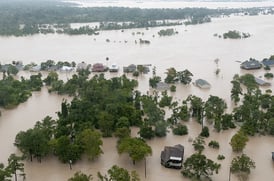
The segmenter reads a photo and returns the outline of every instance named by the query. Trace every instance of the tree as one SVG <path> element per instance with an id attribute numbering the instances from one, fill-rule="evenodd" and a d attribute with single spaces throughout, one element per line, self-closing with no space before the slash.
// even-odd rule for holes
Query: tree
<path id="1" fill-rule="evenodd" d="M 51 71 L 51 73 L 50 71 L 48 75 L 43 81 L 47 86 L 51 86 L 54 82 L 58 81 L 58 76 L 57 72 L 53 71 Z"/>
<path id="2" fill-rule="evenodd" d="M 192 117 L 196 117 L 198 122 L 201 123 L 202 123 L 203 114 L 204 104 L 204 103 L 201 98 L 194 95 L 189 95 L 187 99 L 187 101 L 190 101 L 190 112 L 192 113 Z"/>
<path id="3" fill-rule="evenodd" d="M 87 175 L 79 171 L 77 172 L 76 172 L 72 178 L 68 179 L 68 181 L 89 181 L 93 180 L 92 177 L 92 175 Z"/>
<path id="4" fill-rule="evenodd" d="M 241 131 L 237 131 L 239 132 L 235 134 L 231 139 L 230 144 L 232 147 L 233 151 L 237 152 L 241 152 L 245 147 L 248 140 L 248 137 Z"/>
<path id="5" fill-rule="evenodd" d="M 205 125 L 202 129 L 202 130 L 200 134 L 200 136 L 205 137 L 209 137 L 210 133 L 209 132 L 209 128 L 206 126 Z"/>
<path id="6" fill-rule="evenodd" d="M 234 157 L 231 163 L 231 167 L 230 168 L 232 173 L 235 174 L 236 174 L 241 177 L 246 175 L 246 177 L 250 174 L 251 170 L 251 169 L 255 169 L 255 162 L 250 158 L 247 155 L 243 154 L 240 156 Z"/>
<path id="7" fill-rule="evenodd" d="M 11 154 L 8 159 L 8 163 L 7 170 L 11 171 L 9 172 L 15 175 L 15 181 L 17 181 L 17 171 L 19 171 L 21 176 L 25 177 L 24 168 L 24 163 L 22 163 L 23 158 L 22 156 L 18 156 L 14 154 Z"/>
<path id="8" fill-rule="evenodd" d="M 177 72 L 175 68 L 171 67 L 172 68 L 167 69 L 167 74 L 166 72 L 167 76 L 164 81 L 167 83 L 174 83 L 178 80 L 176 80 L 177 74 Z"/>
<path id="9" fill-rule="evenodd" d="M 205 105 L 204 109 L 205 111 L 205 116 L 209 119 L 214 119 L 216 117 L 220 117 L 224 112 L 227 107 L 227 106 L 226 102 L 222 99 L 216 96 L 214 96 L 210 95 L 210 96 L 206 102 Z"/>
<path id="10" fill-rule="evenodd" d="M 198 151 L 200 153 L 205 149 L 205 145 L 204 147 L 205 143 L 204 138 L 199 136 L 200 137 L 196 137 L 192 144 L 194 147 L 195 151 Z"/>
<path id="11" fill-rule="evenodd" d="M 92 160 L 96 158 L 102 154 L 103 152 L 101 148 L 101 147 L 103 143 L 101 139 L 101 135 L 98 131 L 94 131 L 90 129 L 84 129 L 78 136 L 77 134 L 76 141 L 78 145 L 80 145 L 90 160 Z"/>
<path id="12" fill-rule="evenodd" d="M 11 180 L 10 177 L 11 179 L 11 174 L 9 170 L 3 166 L 5 165 L 1 163 L 0 163 L 0 180 L 3 181 L 10 181 Z"/>
<path id="13" fill-rule="evenodd" d="M 176 135 L 187 135 L 188 133 L 188 129 L 186 125 L 178 124 L 172 129 L 173 134 Z"/>
<path id="14" fill-rule="evenodd" d="M 190 78 L 194 75 L 187 69 L 186 70 L 177 72 L 177 76 L 180 82 L 184 84 L 185 85 L 189 84 L 192 80 L 192 78 Z"/>
<path id="15" fill-rule="evenodd" d="M 152 150 L 150 146 L 143 140 L 139 138 L 125 138 L 121 140 L 117 147 L 118 151 L 119 154 L 124 153 L 128 153 L 133 162 L 134 165 L 136 160 L 137 161 L 138 161 L 143 159 L 149 155 L 153 154 L 152 153 Z"/>
<path id="16" fill-rule="evenodd" d="M 218 173 L 218 171 L 221 166 L 221 165 L 211 160 L 206 158 L 206 156 L 199 153 L 194 153 L 188 158 L 186 160 L 183 165 L 183 169 L 181 172 L 184 176 L 189 178 L 194 179 L 200 180 L 204 177 L 210 179 L 210 176 L 214 174 L 214 171 L 217 175 Z"/>
<path id="17" fill-rule="evenodd" d="M 159 121 L 155 123 L 155 129 L 154 131 L 156 136 L 161 137 L 167 136 L 166 135 L 167 131 L 168 132 L 167 128 L 168 124 L 164 121 Z"/>
<path id="18" fill-rule="evenodd" d="M 23 154 L 25 156 L 30 157 L 31 162 L 34 155 L 40 162 L 41 160 L 41 158 L 45 156 L 49 153 L 49 145 L 48 143 L 51 137 L 48 135 L 45 129 L 41 129 L 37 127 L 33 129 L 28 129 L 26 132 L 22 131 L 17 134 L 15 139 L 15 143 L 14 143 L 20 150 Z"/>
<path id="19" fill-rule="evenodd" d="M 240 100 L 240 95 L 242 95 L 242 90 L 239 80 L 239 76 L 237 75 L 236 74 L 231 82 L 233 86 L 231 92 L 231 100 L 233 100 L 236 105 Z"/>
<path id="20" fill-rule="evenodd" d="M 138 133 L 142 138 L 146 139 L 150 139 L 154 137 L 155 135 L 155 133 L 151 125 L 150 125 L 145 121 L 142 126 L 141 126 L 139 131 Z"/>
<path id="21" fill-rule="evenodd" d="M 72 163 L 73 163 L 78 160 L 79 160 L 83 151 L 80 146 L 74 143 L 71 143 L 69 137 L 65 136 L 62 136 L 57 139 L 55 139 L 51 140 L 50 144 L 53 149 L 54 152 L 63 163 L 69 163 L 71 159 Z"/>
<path id="22" fill-rule="evenodd" d="M 104 175 L 104 176 L 99 172 L 97 173 L 99 181 L 140 181 L 140 178 L 136 171 L 132 171 L 130 174 L 126 169 L 119 167 L 117 165 L 113 165 L 108 171 L 108 175 Z"/>

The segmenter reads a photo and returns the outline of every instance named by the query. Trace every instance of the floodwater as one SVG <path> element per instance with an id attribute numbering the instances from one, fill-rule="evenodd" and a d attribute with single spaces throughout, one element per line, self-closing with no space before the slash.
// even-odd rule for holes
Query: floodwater
<path id="1" fill-rule="evenodd" d="M 135 0 L 111 0 L 107 1 L 103 0 L 66 0 L 63 2 L 68 2 L 73 3 L 80 7 L 104 7 L 115 6 L 124 7 L 137 8 L 135 7 L 142 8 L 179 8 L 194 7 L 209 8 L 213 9 L 222 8 L 243 8 L 262 7 L 273 6 L 274 2 L 270 0 L 271 1 L 248 1 L 244 2 L 230 1 L 226 1 L 226 2 L 219 0 L 221 1 L 202 1 L 196 0 L 198 1 L 178 0 L 170 0 L 166 1 L 162 0 L 141 1 Z"/>
<path id="2" fill-rule="evenodd" d="M 120 31 L 104 31 L 98 36 L 39 35 L 28 37 L 0 37 L 0 57 L 1 63 L 8 63 L 14 60 L 21 60 L 25 63 L 44 61 L 48 59 L 59 61 L 71 61 L 92 63 L 101 62 L 107 64 L 115 62 L 121 67 L 132 63 L 145 64 L 151 64 L 156 67 L 157 74 L 164 78 L 166 69 L 173 66 L 178 70 L 188 69 L 194 74 L 193 79 L 203 78 L 209 81 L 212 86 L 210 90 L 202 90 L 192 85 L 184 86 L 179 84 L 176 91 L 173 95 L 175 100 L 184 100 L 190 93 L 199 96 L 206 100 L 211 94 L 224 98 L 227 102 L 231 111 L 230 91 L 231 87 L 230 82 L 235 73 L 242 74 L 248 72 L 240 70 L 238 61 L 243 61 L 252 57 L 260 60 L 274 53 L 274 16 L 268 15 L 266 16 L 254 16 L 250 17 L 236 16 L 214 19 L 212 23 L 193 26 L 175 26 L 179 34 L 169 37 L 158 37 L 157 33 L 161 28 L 139 29 Z M 130 170 L 136 170 L 143 180 L 152 181 L 156 180 L 163 181 L 167 179 L 176 181 L 189 180 L 181 176 L 180 170 L 166 169 L 160 165 L 160 151 L 167 145 L 181 144 L 185 146 L 185 157 L 190 156 L 194 151 L 188 138 L 194 138 L 200 133 L 201 126 L 192 120 L 187 123 L 189 130 L 188 136 L 175 136 L 170 133 L 165 138 L 155 138 L 148 141 L 154 153 L 146 159 L 147 172 L 145 178 L 145 162 L 143 161 L 133 164 L 127 155 L 118 155 L 116 148 L 116 138 L 104 138 L 103 150 L 104 154 L 95 161 L 88 161 L 84 158 L 72 166 L 72 170 L 69 169 L 69 165 L 63 164 L 53 157 L 45 158 L 42 163 L 25 161 L 25 171 L 27 175 L 27 180 L 34 181 L 57 181 L 66 180 L 79 170 L 85 173 L 92 174 L 95 178 L 98 171 L 105 173 L 112 165 L 116 164 Z M 19 152 L 13 145 L 15 135 L 21 130 L 26 130 L 33 127 L 36 121 L 39 121 L 48 115 L 56 118 L 56 112 L 60 110 L 60 104 L 64 97 L 48 93 L 45 87 L 41 92 L 35 92 L 28 101 L 11 110 L 3 110 L 0 119 L 0 162 L 7 163 L 8 154 Z M 274 181 L 274 167 L 271 157 L 271 153 L 274 149 L 274 137 L 266 136 L 251 137 L 244 152 L 256 162 L 256 169 L 250 174 L 250 181 L 256 181 L 262 179 L 266 181 Z M 232 152 L 229 142 L 231 138 L 237 130 L 230 130 L 219 133 L 212 131 L 210 137 L 206 139 L 207 144 L 210 140 L 218 140 L 221 148 L 217 151 L 207 147 L 204 152 L 209 158 L 216 160 L 218 154 L 223 154 L 227 159 L 218 162 L 222 164 L 219 174 L 213 176 L 213 180 L 220 181 L 227 181 L 229 176 L 229 163 L 236 154 Z M 214 32 L 220 34 L 234 29 L 252 34 L 250 38 L 239 40 L 224 40 L 213 36 Z M 138 79 L 140 83 L 138 89 L 145 93 L 149 90 L 148 83 L 149 75 L 141 75 Z M 151 40 L 151 45 L 139 45 L 134 42 L 140 38 Z M 216 66 L 214 62 L 215 58 L 220 58 L 219 67 L 221 71 L 219 76 L 215 75 Z M 251 71 L 257 76 L 263 76 L 264 70 Z M 132 128 L 132 136 L 137 136 L 138 128 Z M 63 79 L 72 75 L 70 74 L 62 74 Z M 145 35 L 131 35 L 139 31 Z M 29 77 L 30 73 L 22 73 L 21 74 Z M 262 89 L 269 89 L 273 90 L 273 86 Z M 107 73 L 106 77 L 113 76 L 112 74 Z M 121 71 L 114 75 L 122 75 Z M 238 180 L 232 176 L 231 180 Z M 108 56 L 110 61 L 105 61 Z M 110 40 L 109 44 L 106 39 Z"/>

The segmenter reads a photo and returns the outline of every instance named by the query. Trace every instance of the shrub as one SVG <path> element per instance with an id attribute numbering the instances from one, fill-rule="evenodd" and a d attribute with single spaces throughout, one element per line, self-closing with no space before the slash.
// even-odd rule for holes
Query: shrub
<path id="1" fill-rule="evenodd" d="M 188 129 L 186 125 L 184 125 L 178 124 L 177 127 L 173 128 L 173 130 L 172 130 L 174 135 L 187 135 L 188 133 Z"/>
<path id="2" fill-rule="evenodd" d="M 205 137 L 209 137 L 209 130 L 207 126 L 204 126 L 200 134 L 200 136 Z"/>
<path id="3" fill-rule="evenodd" d="M 209 142 L 208 146 L 215 149 L 219 149 L 219 147 L 220 147 L 218 142 L 213 140 Z"/>
<path id="4" fill-rule="evenodd" d="M 171 85 L 170 90 L 172 92 L 176 92 L 176 86 L 175 85 Z"/>
<path id="5" fill-rule="evenodd" d="M 223 155 L 218 155 L 217 159 L 220 160 L 224 160 L 225 158 L 225 156 Z"/>

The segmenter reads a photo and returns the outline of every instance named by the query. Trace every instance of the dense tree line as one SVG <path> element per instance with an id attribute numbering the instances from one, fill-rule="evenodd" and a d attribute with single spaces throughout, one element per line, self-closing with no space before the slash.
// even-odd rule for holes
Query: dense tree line
<path id="1" fill-rule="evenodd" d="M 21 80 L 14 79 L 12 75 L 6 76 L 4 75 L 2 80 L 0 80 L 0 107 L 9 108 L 13 107 L 21 103 L 26 101 L 32 94 L 31 92 L 34 91 L 40 91 L 40 90 L 42 86 L 42 78 L 41 80 L 42 75 L 39 73 L 40 74 L 30 76 L 30 79 L 26 79 L 22 77 L 21 76 Z"/>
<path id="2" fill-rule="evenodd" d="M 93 28 L 87 27 L 83 27 L 76 29 L 72 29 L 68 24 L 73 23 L 102 22 L 102 24 L 101 29 L 116 29 L 120 27 L 116 24 L 112 24 L 116 26 L 108 26 L 111 24 L 103 22 L 132 22 L 132 24 L 122 26 L 121 29 L 128 28 L 163 26 L 166 24 L 157 24 L 155 20 L 175 20 L 182 19 L 187 20 L 185 24 L 197 24 L 211 21 L 211 17 L 215 16 L 228 15 L 235 13 L 257 14 L 262 11 L 262 8 L 238 9 L 218 9 L 196 8 L 170 9 L 145 9 L 135 8 L 113 7 L 103 7 L 81 8 L 77 7 L 72 4 L 54 0 L 43 0 L 38 2 L 33 0 L 22 1 L 20 0 L 15 0 L 11 1 L 0 1 L 0 35 L 10 36 L 11 35 L 20 36 L 31 35 L 39 33 L 45 33 L 43 34 L 58 32 L 56 33 L 77 34 L 97 34 L 100 27 Z M 55 25 L 54 24 L 58 26 L 57 30 L 56 28 L 47 25 Z M 267 8 L 270 13 L 274 11 L 270 8 Z M 165 25 L 173 25 L 168 23 Z"/>

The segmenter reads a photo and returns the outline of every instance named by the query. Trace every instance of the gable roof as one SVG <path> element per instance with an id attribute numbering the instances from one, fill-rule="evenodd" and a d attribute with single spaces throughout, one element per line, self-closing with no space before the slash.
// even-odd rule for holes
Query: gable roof
<path id="1" fill-rule="evenodd" d="M 199 87 L 202 88 L 210 88 L 211 87 L 210 82 L 209 84 L 206 80 L 202 79 L 197 79 L 194 84 Z"/>
<path id="2" fill-rule="evenodd" d="M 265 59 L 260 62 L 265 66 L 274 66 L 274 60 L 269 59 Z"/>
<path id="3" fill-rule="evenodd" d="M 263 86 L 270 86 L 271 84 L 270 83 L 256 77 L 255 76 L 255 80 L 258 85 Z"/>
<path id="4" fill-rule="evenodd" d="M 179 144 L 172 147 L 170 146 L 165 146 L 165 147 L 161 154 L 161 159 L 165 162 L 166 162 L 171 159 L 174 159 L 182 161 L 183 159 L 184 151 L 184 147 L 181 145 Z"/>
<path id="5" fill-rule="evenodd" d="M 254 69 L 259 69 L 263 66 L 262 65 L 259 61 L 254 59 L 249 59 L 251 60 L 247 60 L 240 64 L 242 65 L 240 67 L 243 69 L 249 70 Z"/>

